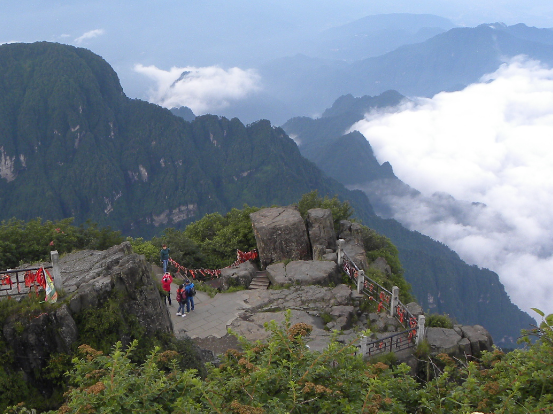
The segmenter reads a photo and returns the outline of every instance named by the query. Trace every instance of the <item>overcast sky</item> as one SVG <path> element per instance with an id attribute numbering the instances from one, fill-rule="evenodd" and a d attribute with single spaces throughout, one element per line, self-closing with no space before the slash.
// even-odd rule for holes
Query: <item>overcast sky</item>
<path id="1" fill-rule="evenodd" d="M 525 0 L 399 0 L 384 2 L 375 2 L 363 0 L 266 0 L 262 1 L 252 0 L 135 0 L 131 2 L 118 0 L 19 0 L 4 2 L 0 16 L 0 43 L 13 42 L 53 41 L 87 48 L 105 58 L 117 71 L 126 94 L 134 98 L 149 99 L 158 79 L 135 71 L 135 67 L 155 67 L 162 71 L 170 72 L 172 67 L 190 67 L 201 68 L 217 66 L 226 71 L 236 66 L 245 72 L 261 60 L 290 55 L 297 38 L 315 34 L 325 29 L 344 24 L 369 15 L 384 13 L 428 13 L 448 18 L 458 25 L 472 26 L 500 21 L 510 24 L 522 23 L 539 27 L 553 27 L 553 2 L 542 0 L 529 1 Z"/>
<path id="2" fill-rule="evenodd" d="M 372 146 L 379 162 L 389 161 L 399 179 L 422 192 L 422 196 L 388 200 L 395 206 L 395 218 L 406 225 L 448 245 L 465 261 L 497 272 L 513 302 L 533 316 L 532 306 L 553 313 L 553 165 L 553 71 L 534 61 L 516 59 L 482 79 L 482 83 L 474 84 L 459 92 L 438 94 L 431 99 L 421 99 L 415 104 L 408 104 L 401 111 L 391 114 L 371 114 L 353 127 L 363 133 Z M 445 197 L 431 197 L 436 192 L 449 194 L 464 203 L 457 204 L 455 214 L 448 216 L 453 201 Z"/>

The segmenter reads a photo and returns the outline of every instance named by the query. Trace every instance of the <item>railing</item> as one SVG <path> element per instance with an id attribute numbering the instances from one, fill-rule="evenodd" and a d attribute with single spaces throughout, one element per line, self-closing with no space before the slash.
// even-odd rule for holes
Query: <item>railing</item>
<path id="1" fill-rule="evenodd" d="M 352 281 L 356 283 L 358 292 L 363 294 L 371 301 L 378 303 L 377 310 L 378 314 L 383 309 L 387 310 L 391 316 L 395 317 L 404 328 L 402 332 L 395 333 L 383 338 L 368 342 L 368 338 L 363 337 L 361 341 L 361 354 L 372 356 L 394 351 L 399 351 L 415 347 L 420 341 L 424 332 L 424 326 L 419 326 L 419 320 L 412 315 L 404 304 L 399 299 L 399 289 L 394 286 L 393 293 L 386 289 L 376 282 L 365 276 L 363 271 L 349 258 L 343 249 L 340 248 L 339 261 L 343 271 L 349 276 Z"/>
<path id="2" fill-rule="evenodd" d="M 0 295 L 4 294 L 7 296 L 11 296 L 27 294 L 33 291 L 37 294 L 39 289 L 43 289 L 46 284 L 44 280 L 46 270 L 54 267 L 51 265 L 24 269 L 0 271 Z"/>

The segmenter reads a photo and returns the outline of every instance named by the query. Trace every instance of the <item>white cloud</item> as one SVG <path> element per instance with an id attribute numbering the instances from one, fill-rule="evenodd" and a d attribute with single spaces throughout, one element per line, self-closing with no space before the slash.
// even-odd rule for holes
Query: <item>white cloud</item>
<path id="1" fill-rule="evenodd" d="M 105 33 L 104 29 L 96 29 L 87 32 L 82 35 L 74 40 L 76 43 L 81 44 L 83 41 L 101 36 Z"/>
<path id="2" fill-rule="evenodd" d="M 150 92 L 149 100 L 162 106 L 169 108 L 183 106 L 189 107 L 197 115 L 229 106 L 232 101 L 239 100 L 260 89 L 260 78 L 255 70 L 244 70 L 236 67 L 226 70 L 217 66 L 203 67 L 186 67 L 182 68 L 174 67 L 167 71 L 158 68 L 154 66 L 144 66 L 139 64 L 135 66 L 135 71 L 153 79 L 156 83 L 156 88 Z"/>
<path id="3" fill-rule="evenodd" d="M 389 161 L 400 179 L 422 192 L 421 196 L 390 200 L 394 207 L 394 217 L 408 226 L 443 242 L 457 252 L 466 261 L 497 272 L 513 302 L 532 315 L 531 306 L 553 314 L 553 150 L 553 70 L 545 67 L 538 62 L 525 60 L 519 57 L 504 65 L 496 72 L 483 78 L 482 83 L 474 84 L 459 92 L 441 93 L 430 99 L 420 99 L 414 104 L 406 104 L 399 113 L 387 114 L 371 114 L 354 126 L 369 140 L 380 162 Z M 432 194 L 443 191 L 464 202 L 457 203 L 453 213 L 451 201 Z M 471 202 L 483 203 L 474 206 Z"/>

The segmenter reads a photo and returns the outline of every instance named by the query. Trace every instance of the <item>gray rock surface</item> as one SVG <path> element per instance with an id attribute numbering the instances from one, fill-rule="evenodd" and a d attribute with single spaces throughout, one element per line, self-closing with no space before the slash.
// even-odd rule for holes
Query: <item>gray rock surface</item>
<path id="1" fill-rule="evenodd" d="M 45 368 L 51 354 L 54 353 L 69 352 L 73 343 L 77 340 L 77 328 L 74 320 L 69 313 L 66 305 L 63 305 L 52 313 L 43 313 L 36 316 L 22 320 L 19 315 L 13 315 L 7 319 L 3 327 L 4 340 L 9 344 L 13 351 L 15 361 L 24 373 L 30 375 L 37 370 Z"/>
<path id="2" fill-rule="evenodd" d="M 432 327 L 426 328 L 426 338 L 431 348 L 431 353 L 435 355 L 442 352 L 457 357 L 462 358 L 466 356 L 479 356 L 483 350 L 490 351 L 493 349 L 493 341 L 488 331 L 480 325 L 468 326 L 462 325 L 458 325 L 451 329 Z"/>
<path id="3" fill-rule="evenodd" d="M 275 208 L 266 208 L 250 214 L 251 219 L 260 259 L 261 267 L 264 268 L 271 264 L 285 259 L 296 260 L 311 260 L 311 250 L 306 229 L 305 224 L 298 210 L 293 207 L 277 207 Z"/>
<path id="4" fill-rule="evenodd" d="M 435 327 L 426 328 L 426 339 L 430 345 L 432 354 L 446 353 L 447 354 L 457 356 L 459 355 L 459 343 L 462 338 L 455 330 L 451 329 Z"/>
<path id="5" fill-rule="evenodd" d="M 232 286 L 241 286 L 248 287 L 255 276 L 258 269 L 256 267 L 251 261 L 247 261 L 235 267 L 221 269 L 221 287 L 225 290 Z"/>
<path id="6" fill-rule="evenodd" d="M 291 323 L 305 322 L 313 326 L 313 330 L 308 340 L 310 349 L 319 351 L 325 348 L 330 341 L 331 332 L 327 329 L 341 329 L 349 325 L 354 309 L 351 305 L 351 289 L 346 285 L 341 284 L 333 288 L 317 286 L 294 286 L 288 289 L 259 291 L 248 291 L 247 308 L 229 325 L 232 330 L 250 340 L 266 340 L 270 335 L 264 328 L 265 323 L 273 320 L 279 324 L 285 320 L 285 310 L 290 309 L 292 313 Z M 325 313 L 331 315 L 337 320 L 325 325 L 321 316 Z"/>
<path id="7" fill-rule="evenodd" d="M 125 242 L 104 251 L 93 251 L 87 250 L 63 256 L 60 260 L 61 272 L 64 290 L 69 293 L 73 293 L 69 303 L 69 308 L 72 314 L 79 313 L 89 308 L 99 306 L 109 295 L 114 290 L 118 291 L 128 299 L 121 302 L 122 310 L 136 316 L 139 322 L 146 330 L 146 334 L 151 335 L 158 331 L 172 332 L 173 328 L 167 309 L 162 300 L 152 275 L 151 267 L 142 256 L 133 253 L 129 242 Z"/>
<path id="8" fill-rule="evenodd" d="M 493 341 L 490 334 L 486 329 L 479 325 L 472 326 L 462 326 L 460 327 L 462 334 L 462 336 L 468 340 L 470 344 L 471 355 L 475 356 L 479 356 L 481 352 L 485 350 L 490 351 L 493 347 Z"/>
<path id="9" fill-rule="evenodd" d="M 348 257 L 361 269 L 365 270 L 369 267 L 363 242 L 362 233 L 362 226 L 358 223 L 353 223 L 343 219 L 340 223 L 340 230 L 338 236 L 338 238 L 345 240 L 342 246 Z"/>
<path id="10" fill-rule="evenodd" d="M 339 268 L 335 262 L 327 261 L 292 261 L 287 264 L 281 263 L 277 263 L 267 266 L 267 275 L 273 286 L 300 285 L 315 285 L 327 286 L 330 284 L 338 284 L 341 280 L 340 272 Z"/>
<path id="11" fill-rule="evenodd" d="M 323 246 L 324 249 L 329 249 L 336 250 L 336 234 L 334 229 L 334 225 L 332 213 L 330 209 L 315 208 L 307 211 L 306 224 L 310 242 L 313 247 L 317 245 Z"/>
<path id="12" fill-rule="evenodd" d="M 405 306 L 410 313 L 416 318 L 419 316 L 424 314 L 424 312 L 421 306 L 415 302 L 411 302 L 405 305 Z"/>

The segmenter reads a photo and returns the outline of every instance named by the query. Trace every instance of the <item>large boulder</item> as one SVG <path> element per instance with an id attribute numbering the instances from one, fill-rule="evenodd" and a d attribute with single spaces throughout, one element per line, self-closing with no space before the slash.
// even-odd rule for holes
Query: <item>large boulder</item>
<path id="1" fill-rule="evenodd" d="M 220 275 L 222 289 L 225 290 L 232 286 L 243 286 L 247 288 L 250 284 L 253 279 L 256 275 L 257 269 L 255 265 L 250 261 L 247 261 L 235 267 L 232 267 L 221 269 L 221 277 Z"/>
<path id="2" fill-rule="evenodd" d="M 250 216 L 257 244 L 261 266 L 264 268 L 273 263 L 287 259 L 294 260 L 307 260 L 311 259 L 311 251 L 305 224 L 297 208 L 291 207 L 277 207 L 273 208 L 266 208 L 253 213 Z"/>
<path id="3" fill-rule="evenodd" d="M 145 328 L 147 335 L 152 335 L 158 331 L 167 332 L 173 332 L 172 323 L 166 307 L 161 299 L 158 288 L 152 276 L 152 269 L 142 256 L 132 253 L 132 249 L 128 241 L 104 251 L 93 251 L 87 250 L 64 256 L 60 260 L 60 266 L 64 290 L 69 293 L 73 293 L 69 302 L 69 308 L 72 314 L 78 313 L 90 308 L 96 308 L 114 293 L 125 299 L 119 301 L 122 312 L 135 316 L 140 324 Z"/>
<path id="4" fill-rule="evenodd" d="M 340 271 L 338 266 L 335 262 L 327 261 L 292 261 L 287 264 L 281 263 L 272 264 L 267 267 L 267 276 L 274 286 L 299 285 L 314 285 L 327 286 L 331 284 L 339 284 L 341 281 Z"/>
<path id="5" fill-rule="evenodd" d="M 336 234 L 334 229 L 334 225 L 332 213 L 330 209 L 314 208 L 316 209 L 309 209 L 307 213 L 306 224 L 310 242 L 314 250 L 316 246 L 323 246 L 319 249 L 324 250 L 322 255 L 326 254 L 326 249 L 336 250 Z"/>
<path id="6" fill-rule="evenodd" d="M 493 348 L 493 341 L 491 336 L 487 330 L 479 325 L 470 326 L 460 325 L 456 325 L 454 329 L 450 329 L 433 327 L 426 328 L 426 338 L 431 348 L 431 352 L 434 356 L 439 353 L 445 353 L 451 356 L 462 358 L 468 356 L 480 356 L 482 351 L 491 351 Z"/>
<path id="7" fill-rule="evenodd" d="M 451 356 L 461 356 L 459 347 L 459 343 L 463 338 L 454 329 L 450 329 L 437 327 L 430 327 L 426 329 L 426 338 L 430 346 L 432 355 L 435 355 L 441 353 L 445 353 Z"/>
<path id="8" fill-rule="evenodd" d="M 467 339 L 470 344 L 470 354 L 474 356 L 479 356 L 482 351 L 491 351 L 493 348 L 493 340 L 491 336 L 487 330 L 483 327 L 479 325 L 472 326 L 461 326 L 456 328 L 460 330 L 460 334 Z"/>

